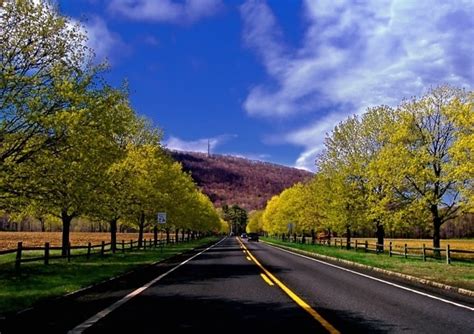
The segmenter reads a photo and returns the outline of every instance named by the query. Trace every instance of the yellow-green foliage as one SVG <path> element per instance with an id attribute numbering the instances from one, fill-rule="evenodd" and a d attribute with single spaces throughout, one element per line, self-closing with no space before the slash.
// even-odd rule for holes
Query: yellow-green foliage
<path id="1" fill-rule="evenodd" d="M 312 182 L 305 185 L 298 184 L 273 197 L 267 204 L 262 217 L 264 230 L 270 233 L 288 233 L 288 223 L 293 223 L 297 233 L 330 229 L 339 233 L 349 233 L 358 229 L 373 230 L 382 225 L 386 230 L 402 231 L 406 228 L 415 226 L 425 229 L 429 223 L 434 231 L 434 244 L 439 236 L 439 227 L 446 221 L 462 212 L 472 209 L 474 197 L 474 93 L 446 86 L 442 86 L 431 90 L 423 97 L 403 102 L 396 108 L 381 106 L 369 109 L 361 116 L 350 117 L 336 126 L 326 139 L 324 151 L 317 157 L 317 172 Z"/>
<path id="2" fill-rule="evenodd" d="M 109 86 L 101 75 L 104 66 L 91 66 L 92 51 L 84 46 L 85 35 L 82 29 L 69 19 L 59 15 L 52 6 L 43 1 L 19 0 L 0 2 L 0 32 L 8 31 L 0 44 L 1 63 L 0 104 L 2 115 L 0 122 L 0 208 L 11 215 L 15 213 L 32 215 L 39 218 L 54 215 L 62 220 L 63 227 L 66 232 L 73 218 L 84 216 L 116 225 L 117 221 L 133 222 L 143 228 L 144 224 L 154 223 L 158 212 L 166 211 L 169 222 L 162 228 L 201 231 L 221 231 L 223 226 L 210 200 L 200 192 L 188 174 L 184 173 L 180 164 L 173 161 L 161 147 L 161 132 L 144 119 L 137 116 L 130 106 L 126 89 L 117 89 Z M 68 233 L 64 234 L 63 247 L 68 241 Z"/>
<path id="3" fill-rule="evenodd" d="M 251 233 L 251 232 L 258 233 L 262 232 L 263 230 L 263 210 L 256 210 L 249 213 L 249 221 L 246 227 L 246 232 Z"/>

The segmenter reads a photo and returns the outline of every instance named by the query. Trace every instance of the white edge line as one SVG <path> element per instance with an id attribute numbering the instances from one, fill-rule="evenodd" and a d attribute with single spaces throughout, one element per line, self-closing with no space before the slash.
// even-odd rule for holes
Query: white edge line
<path id="1" fill-rule="evenodd" d="M 216 246 L 227 238 L 224 238 L 202 251 L 196 254 L 177 265 L 166 272 L 160 275 L 147 283 L 141 287 L 131 292 L 113 304 L 99 312 L 82 323 L 78 325 L 68 332 L 68 334 L 76 334 L 81 333 L 85 330 L 90 327 L 103 318 L 119 307 L 151 286 L 169 274 L 193 259 L 212 248 Z"/>
<path id="2" fill-rule="evenodd" d="M 474 312 L 474 308 L 445 299 L 438 297 L 416 290 L 381 279 L 355 271 L 326 262 L 307 256 L 283 249 L 279 247 L 271 245 L 272 244 L 264 243 L 271 247 L 287 253 L 307 259 L 329 266 L 361 276 L 370 279 L 386 284 L 408 291 L 430 298 L 441 301 L 445 303 L 451 304 L 455 306 L 467 309 Z"/>

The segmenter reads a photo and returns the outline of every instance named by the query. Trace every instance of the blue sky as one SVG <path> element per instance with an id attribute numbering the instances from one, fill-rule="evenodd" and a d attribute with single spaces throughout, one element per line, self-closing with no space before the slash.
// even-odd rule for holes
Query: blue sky
<path id="1" fill-rule="evenodd" d="M 400 1 L 264 0 L 59 0 L 60 12 L 84 23 L 88 33 L 89 45 L 96 51 L 97 61 L 107 58 L 112 67 L 106 77 L 117 86 L 125 79 L 129 82 L 132 104 L 138 113 L 146 115 L 165 131 L 164 142 L 169 148 L 192 151 L 206 151 L 209 138 L 215 153 L 236 155 L 314 170 L 314 159 L 323 147 L 324 138 L 334 126 L 349 115 L 362 113 L 367 107 L 381 104 L 396 105 L 404 98 L 421 95 L 433 86 L 446 83 L 472 90 L 474 82 L 474 2 L 432 0 Z"/>

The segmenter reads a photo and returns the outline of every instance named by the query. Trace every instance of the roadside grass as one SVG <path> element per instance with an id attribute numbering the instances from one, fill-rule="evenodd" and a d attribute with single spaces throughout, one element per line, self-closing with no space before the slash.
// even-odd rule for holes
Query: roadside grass
<path id="1" fill-rule="evenodd" d="M 261 237 L 262 240 L 289 247 L 328 256 L 342 259 L 370 266 L 384 269 L 434 281 L 474 291 L 474 263 L 465 261 L 453 262 L 449 265 L 440 260 L 428 259 L 425 263 L 420 259 L 407 258 L 396 256 L 389 257 L 389 254 L 382 254 L 366 253 L 362 250 L 357 251 L 319 245 L 301 244 L 283 241 L 271 238 Z"/>
<path id="2" fill-rule="evenodd" d="M 61 296 L 106 279 L 142 266 L 166 259 L 183 252 L 217 240 L 217 237 L 210 237 L 199 240 L 165 246 L 162 250 L 158 248 L 120 252 L 103 256 L 97 255 L 93 256 L 88 260 L 84 257 L 72 258 L 69 263 L 64 259 L 51 260 L 49 265 L 44 265 L 42 261 L 27 263 L 22 263 L 20 273 L 15 273 L 14 264 L 2 258 L 9 258 L 13 260 L 15 254 L 0 256 L 4 263 L 0 262 L 0 314 L 18 311 L 30 307 L 35 303 L 42 299 Z"/>

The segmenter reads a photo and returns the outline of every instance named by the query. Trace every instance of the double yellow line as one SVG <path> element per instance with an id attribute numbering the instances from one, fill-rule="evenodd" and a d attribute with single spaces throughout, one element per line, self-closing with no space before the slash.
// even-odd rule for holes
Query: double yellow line
<path id="1" fill-rule="evenodd" d="M 241 246 L 244 250 L 249 258 L 264 272 L 260 274 L 267 284 L 273 285 L 273 282 L 284 291 L 287 295 L 316 320 L 331 334 L 341 333 L 335 328 L 316 311 L 308 304 L 291 290 L 284 284 L 279 280 L 260 263 L 251 253 L 248 249 L 241 241 L 238 237 L 237 239 Z"/>

